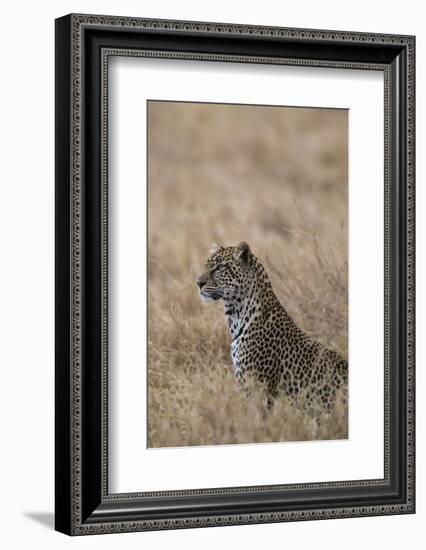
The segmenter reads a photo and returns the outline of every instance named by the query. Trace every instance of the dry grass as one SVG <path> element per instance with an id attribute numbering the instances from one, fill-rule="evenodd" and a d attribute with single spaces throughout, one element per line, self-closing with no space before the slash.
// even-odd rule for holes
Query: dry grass
<path id="1" fill-rule="evenodd" d="M 150 447 L 347 438 L 347 414 L 340 402 L 329 419 L 324 416 L 318 425 L 307 416 L 291 407 L 283 396 L 270 413 L 265 412 L 260 391 L 252 391 L 250 399 L 238 388 L 234 379 L 229 351 L 230 341 L 221 304 L 205 305 L 199 299 L 195 281 L 206 259 L 210 242 L 217 241 L 225 246 L 246 240 L 266 267 L 277 295 L 301 328 L 325 344 L 347 356 L 347 113 L 333 110 L 250 107 L 151 102 L 149 106 L 149 247 L 148 443 Z"/>

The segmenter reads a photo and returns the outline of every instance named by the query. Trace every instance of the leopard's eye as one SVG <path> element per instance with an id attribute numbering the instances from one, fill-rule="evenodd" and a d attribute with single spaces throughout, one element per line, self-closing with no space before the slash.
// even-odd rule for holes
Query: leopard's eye
<path id="1" fill-rule="evenodd" d="M 227 272 L 227 267 L 223 264 L 218 264 L 218 265 L 214 267 L 211 271 L 211 274 L 214 279 L 222 275 Z"/>
<path id="2" fill-rule="evenodd" d="M 214 272 L 217 273 L 221 273 L 226 271 L 227 270 L 227 266 L 224 264 L 219 264 L 214 268 Z"/>

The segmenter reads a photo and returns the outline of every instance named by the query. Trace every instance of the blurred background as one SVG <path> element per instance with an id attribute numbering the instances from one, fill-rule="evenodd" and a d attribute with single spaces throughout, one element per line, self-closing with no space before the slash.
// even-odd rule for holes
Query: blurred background
<path id="1" fill-rule="evenodd" d="M 195 281 L 206 261 L 212 241 L 228 247 L 247 240 L 254 254 L 265 264 L 276 293 L 289 313 L 304 331 L 347 357 L 347 322 L 348 132 L 347 110 L 149 101 L 148 106 L 148 319 L 149 347 L 148 370 L 149 446 L 229 443 L 335 437 L 331 434 L 301 433 L 299 429 L 285 434 L 280 426 L 265 426 L 261 418 L 258 426 L 243 426 L 237 416 L 246 414 L 245 405 L 234 392 L 234 383 L 229 352 L 230 343 L 221 303 L 208 306 L 200 302 Z M 230 401 L 239 402 L 233 411 Z"/>

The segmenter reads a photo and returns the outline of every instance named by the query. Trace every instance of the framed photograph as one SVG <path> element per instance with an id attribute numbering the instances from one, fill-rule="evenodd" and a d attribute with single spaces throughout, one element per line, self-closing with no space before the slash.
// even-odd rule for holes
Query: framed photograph
<path id="1" fill-rule="evenodd" d="M 408 36 L 71 14 L 56 21 L 56 530 L 74 535 L 415 513 L 414 391 L 414 298 L 415 38 Z"/>

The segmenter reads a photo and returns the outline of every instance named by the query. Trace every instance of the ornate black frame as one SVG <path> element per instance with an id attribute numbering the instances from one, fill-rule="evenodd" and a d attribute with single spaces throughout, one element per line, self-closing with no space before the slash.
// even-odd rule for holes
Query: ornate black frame
<path id="1" fill-rule="evenodd" d="M 414 271 L 415 37 L 389 35 L 162 20 L 153 20 L 72 14 L 56 20 L 56 430 L 56 529 L 72 535 L 362 516 L 411 513 L 415 512 L 414 409 Z M 385 80 L 385 379 L 385 436 L 384 479 L 376 480 L 146 493 L 109 494 L 107 482 L 107 181 L 107 82 L 108 58 L 112 55 L 122 55 L 237 62 L 287 64 L 383 71 Z"/>

